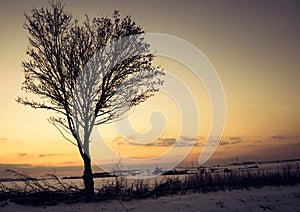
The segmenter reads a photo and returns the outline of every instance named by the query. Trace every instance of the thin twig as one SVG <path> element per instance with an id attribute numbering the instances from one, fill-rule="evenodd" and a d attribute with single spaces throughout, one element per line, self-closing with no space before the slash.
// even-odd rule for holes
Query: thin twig
<path id="1" fill-rule="evenodd" d="M 56 127 L 57 130 L 58 128 L 58 130 L 63 137 L 72 144 L 76 146 L 78 146 L 78 145 L 64 135 L 64 134 L 58 126 L 53 122 L 51 122 L 48 118 L 48 122 L 52 124 L 52 125 Z"/>

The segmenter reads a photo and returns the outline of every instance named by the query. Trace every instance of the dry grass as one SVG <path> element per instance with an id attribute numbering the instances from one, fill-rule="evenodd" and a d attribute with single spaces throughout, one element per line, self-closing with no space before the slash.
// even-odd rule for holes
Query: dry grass
<path id="1" fill-rule="evenodd" d="M 161 180 L 157 181 L 151 186 L 143 180 L 130 181 L 122 177 L 116 177 L 102 186 L 96 189 L 95 196 L 92 198 L 86 199 L 82 188 L 80 188 L 73 184 L 62 181 L 56 176 L 52 174 L 48 175 L 48 179 L 38 180 L 31 178 L 29 175 L 10 170 L 6 170 L 7 173 L 18 178 L 21 181 L 15 181 L 5 185 L 0 182 L 0 202 L 9 200 L 20 204 L 39 205 L 54 205 L 60 202 L 69 203 L 88 201 L 98 201 L 112 199 L 116 199 L 126 201 L 133 199 L 156 198 L 160 196 L 185 193 L 187 191 L 191 191 L 204 192 L 221 190 L 264 186 L 271 185 L 291 185 L 300 183 L 300 171 L 299 166 L 292 168 L 288 166 L 279 168 L 275 170 L 240 170 L 228 172 L 209 173 L 199 173 L 187 175 L 181 179 L 175 176 L 165 177 Z"/>

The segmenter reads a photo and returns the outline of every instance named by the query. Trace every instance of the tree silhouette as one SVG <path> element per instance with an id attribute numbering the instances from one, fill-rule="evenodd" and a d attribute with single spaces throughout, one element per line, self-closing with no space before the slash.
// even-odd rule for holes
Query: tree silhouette
<path id="1" fill-rule="evenodd" d="M 24 28 L 29 34 L 29 46 L 26 52 L 30 59 L 22 62 L 25 78 L 21 89 L 38 97 L 43 101 L 20 97 L 16 98 L 18 103 L 37 109 L 44 109 L 54 111 L 56 115 L 49 120 L 67 140 L 77 146 L 84 163 L 84 169 L 83 178 L 86 194 L 94 195 L 94 186 L 89 149 L 91 131 L 94 126 L 111 122 L 122 117 L 132 107 L 144 101 L 158 91 L 163 82 L 160 78 L 164 75 L 164 71 L 152 65 L 154 55 L 148 52 L 150 47 L 141 36 L 145 32 L 128 16 L 121 18 L 118 11 L 114 11 L 112 18 L 104 17 L 91 19 L 86 15 L 85 20 L 81 23 L 64 10 L 64 5 L 58 1 L 52 1 L 49 8 L 33 8 L 29 14 L 25 14 Z M 72 139 L 68 138 L 67 133 L 71 134 Z"/>

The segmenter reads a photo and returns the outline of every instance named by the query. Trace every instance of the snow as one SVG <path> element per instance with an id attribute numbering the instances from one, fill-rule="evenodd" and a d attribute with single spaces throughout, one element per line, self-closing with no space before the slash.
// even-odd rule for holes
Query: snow
<path id="1" fill-rule="evenodd" d="M 139 200 L 134 200 L 123 202 L 116 200 L 87 203 L 65 204 L 60 204 L 55 206 L 39 207 L 35 207 L 23 206 L 10 202 L 6 204 L 0 202 L 0 211 L 20 211 L 24 212 L 51 211 L 60 211 L 64 212 L 71 211 L 139 211 L 147 212 L 154 211 L 218 211 L 300 211 L 300 184 L 293 186 L 268 186 L 260 188 L 252 188 L 227 191 L 222 191 L 203 193 L 197 193 L 191 192 L 181 195 L 175 195 L 149 199 Z"/>

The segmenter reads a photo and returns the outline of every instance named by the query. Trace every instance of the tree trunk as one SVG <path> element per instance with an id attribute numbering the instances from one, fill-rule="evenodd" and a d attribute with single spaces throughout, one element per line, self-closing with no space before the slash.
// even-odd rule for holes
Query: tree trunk
<path id="1" fill-rule="evenodd" d="M 94 195 L 94 183 L 92 171 L 91 164 L 91 160 L 89 156 L 85 154 L 83 156 L 84 164 L 84 168 L 83 179 L 85 188 L 85 192 L 88 198 Z"/>

